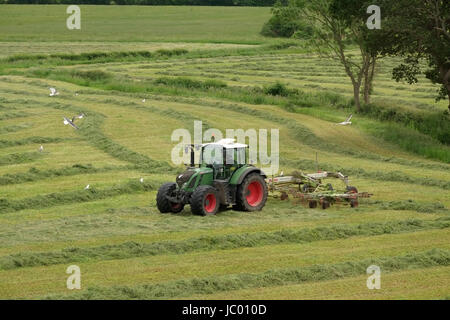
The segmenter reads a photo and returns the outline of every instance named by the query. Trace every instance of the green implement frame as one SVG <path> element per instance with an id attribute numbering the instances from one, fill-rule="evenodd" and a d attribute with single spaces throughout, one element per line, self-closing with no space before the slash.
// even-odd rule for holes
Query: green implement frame
<path id="1" fill-rule="evenodd" d="M 319 205 L 324 209 L 329 208 L 331 204 L 349 204 L 353 209 L 359 206 L 359 198 L 370 198 L 372 194 L 365 192 L 359 192 L 354 186 L 349 186 L 348 177 L 339 172 L 338 173 L 326 172 L 321 172 L 309 174 L 305 174 L 297 171 L 294 176 L 286 176 L 274 177 L 266 179 L 269 193 L 272 197 L 284 200 L 292 198 L 300 201 L 305 204 L 308 204 L 310 208 L 315 208 Z M 342 182 L 340 187 L 335 189 L 332 184 L 328 182 L 330 178 L 338 179 Z"/>

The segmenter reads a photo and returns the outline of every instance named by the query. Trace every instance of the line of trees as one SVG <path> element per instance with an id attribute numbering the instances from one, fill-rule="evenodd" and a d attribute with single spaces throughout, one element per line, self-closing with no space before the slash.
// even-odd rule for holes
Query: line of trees
<path id="1" fill-rule="evenodd" d="M 107 5 L 182 5 L 215 6 L 273 6 L 276 0 L 0 0 L 0 4 L 76 4 Z"/>

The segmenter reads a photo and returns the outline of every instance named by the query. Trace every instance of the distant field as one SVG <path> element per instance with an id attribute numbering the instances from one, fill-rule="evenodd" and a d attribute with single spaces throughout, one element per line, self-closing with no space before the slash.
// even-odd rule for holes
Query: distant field
<path id="1" fill-rule="evenodd" d="M 81 6 L 81 30 L 67 30 L 66 25 L 66 20 L 68 16 L 65 5 L 0 5 L 0 41 L 65 41 L 84 42 L 88 41 L 107 42 L 114 41 L 137 42 L 193 42 L 257 44 L 266 41 L 259 33 L 263 24 L 270 16 L 270 8 L 244 7 L 236 7 L 142 6 Z"/>
<path id="2" fill-rule="evenodd" d="M 340 66 L 307 51 L 301 43 L 292 47 L 271 47 L 280 40 L 264 39 L 257 34 L 269 14 L 269 8 L 109 7 L 81 6 L 86 19 L 82 33 L 65 31 L 65 6 L 0 6 L 0 299 L 40 298 L 101 299 L 438 299 L 450 296 L 450 147 L 408 124 L 378 120 L 374 115 L 356 114 L 350 104 L 351 86 Z M 180 215 L 162 215 L 157 211 L 155 197 L 161 183 L 174 180 L 181 168 L 170 163 L 172 131 L 181 128 L 192 130 L 194 120 L 201 120 L 206 126 L 221 129 L 280 129 L 280 168 L 287 174 L 294 170 L 315 171 L 317 153 L 321 170 L 341 170 L 359 190 L 374 193 L 373 199 L 363 199 L 357 209 L 337 205 L 327 210 L 306 208 L 300 204 L 271 198 L 263 211 L 252 214 L 228 210 L 211 217 L 193 216 L 188 206 Z M 377 70 L 373 101 L 383 107 L 395 109 L 399 116 L 439 117 L 447 105 L 433 102 L 437 87 L 422 78 L 415 87 L 393 81 L 390 74 L 395 59 L 384 59 Z M 82 291 L 66 290 L 66 268 L 75 263 L 82 270 Z M 367 290 L 366 269 L 371 263 L 382 267 L 382 290 Z M 302 93 L 294 96 L 273 96 L 263 90 L 278 81 Z M 78 131 L 63 125 L 62 118 L 85 112 Z M 343 127 L 334 124 L 344 119 L 353 112 L 353 126 Z M 61 91 L 58 97 L 48 97 L 51 85 Z"/>

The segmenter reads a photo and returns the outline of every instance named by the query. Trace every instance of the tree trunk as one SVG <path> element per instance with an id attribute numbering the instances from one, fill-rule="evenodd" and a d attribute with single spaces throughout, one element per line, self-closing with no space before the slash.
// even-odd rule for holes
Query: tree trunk
<path id="1" fill-rule="evenodd" d="M 354 90 L 354 99 L 357 113 L 361 111 L 360 96 L 360 88 L 361 84 L 359 83 L 355 83 L 353 84 Z"/>
<path id="2" fill-rule="evenodd" d="M 370 101 L 370 96 L 372 92 L 372 87 L 374 75 L 375 71 L 376 59 L 375 57 L 371 57 L 370 59 L 369 57 L 369 64 L 364 71 L 364 89 L 363 87 L 364 95 L 364 103 L 369 105 Z"/>
<path id="3" fill-rule="evenodd" d="M 370 102 L 370 95 L 371 87 L 371 83 L 367 82 L 365 82 L 364 89 L 364 102 L 365 104 L 369 104 Z"/>
<path id="4" fill-rule="evenodd" d="M 449 100 L 449 104 L 448 108 L 450 112 L 450 69 L 448 69 L 443 77 L 443 83 L 447 90 L 447 95 Z"/>
<path id="5" fill-rule="evenodd" d="M 448 84 L 447 87 L 447 93 L 449 101 L 449 106 L 448 104 L 449 113 L 450 111 L 450 84 Z"/>

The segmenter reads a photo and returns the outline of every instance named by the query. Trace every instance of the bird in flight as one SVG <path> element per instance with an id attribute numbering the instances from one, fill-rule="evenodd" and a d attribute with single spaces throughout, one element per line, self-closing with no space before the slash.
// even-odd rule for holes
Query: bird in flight
<path id="1" fill-rule="evenodd" d="M 73 128 L 77 130 L 80 128 L 74 124 L 71 120 L 65 117 L 63 117 L 64 121 L 63 120 L 64 125 L 69 125 L 73 127 Z"/>
<path id="2" fill-rule="evenodd" d="M 90 189 L 90 185 L 89 184 L 83 189 L 87 190 Z"/>
<path id="3" fill-rule="evenodd" d="M 82 113 L 80 115 L 72 117 L 72 119 L 68 119 L 67 117 L 63 117 L 64 121 L 63 120 L 64 125 L 69 125 L 73 127 L 73 128 L 77 130 L 80 128 L 74 123 L 76 119 L 81 119 L 85 117 L 85 115 L 86 114 Z"/>
<path id="4" fill-rule="evenodd" d="M 55 88 L 51 87 L 50 90 L 50 92 L 49 96 L 55 96 L 59 95 L 59 93 Z"/>
<path id="5" fill-rule="evenodd" d="M 346 121 L 339 123 L 335 124 L 338 125 L 340 125 L 345 126 L 350 125 L 352 124 L 351 120 L 353 115 L 351 114 L 347 119 Z"/>

